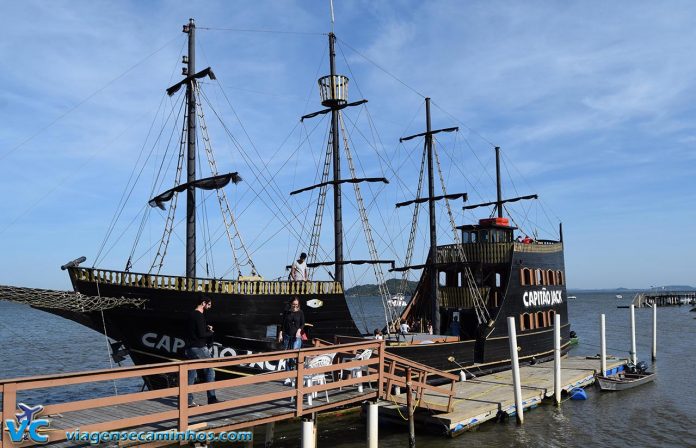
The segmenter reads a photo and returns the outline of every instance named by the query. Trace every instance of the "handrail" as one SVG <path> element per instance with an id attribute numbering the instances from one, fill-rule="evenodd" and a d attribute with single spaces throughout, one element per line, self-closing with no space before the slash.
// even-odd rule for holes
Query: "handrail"
<path id="1" fill-rule="evenodd" d="M 304 405 L 304 397 L 309 394 L 353 386 L 370 381 L 381 382 L 385 342 L 376 340 L 365 340 L 348 344 L 332 345 L 289 351 L 247 355 L 230 358 L 178 361 L 144 366 L 126 367 L 88 372 L 79 372 L 0 380 L 3 407 L 0 413 L 0 421 L 13 417 L 17 404 L 17 392 L 22 390 L 41 389 L 165 373 L 177 374 L 179 379 L 178 385 L 164 389 L 137 392 L 120 395 L 68 401 L 44 406 L 45 415 L 82 411 L 128 403 L 134 403 L 170 397 L 179 400 L 161 406 L 157 411 L 143 408 L 144 414 L 120 418 L 104 413 L 104 421 L 78 426 L 82 432 L 121 430 L 164 421 L 175 421 L 177 431 L 189 430 L 189 418 L 197 415 L 226 410 L 237 409 L 256 404 L 292 398 L 296 401 L 292 411 L 264 417 L 264 421 L 275 421 L 328 409 L 359 401 L 378 398 L 382 390 L 366 391 L 357 395 L 339 396 L 328 403 L 317 406 Z M 226 366 L 282 359 L 295 359 L 297 370 L 266 373 L 188 386 L 188 371 L 204 368 L 220 368 Z M 293 378 L 296 385 L 275 392 L 261 393 L 250 391 L 248 396 L 235 397 L 231 400 L 193 408 L 187 406 L 189 393 L 217 390 L 276 382 L 288 377 Z M 344 360 L 334 358 L 334 364 L 310 369 L 304 365 L 307 358 L 339 352 L 355 352 L 368 349 L 380 355 L 363 360 Z M 339 370 L 368 368 L 368 375 L 354 378 L 350 377 L 332 383 L 306 386 L 303 380 L 310 370 L 312 375 Z M 247 421 L 216 428 L 212 426 L 207 430 L 224 431 L 252 426 L 256 416 Z M 64 431 L 75 431 L 76 427 L 50 431 L 52 443 L 67 439 Z M 0 447 L 5 448 L 12 446 L 8 432 L 3 430 Z M 75 423 L 65 420 L 71 426 Z"/>
<path id="2" fill-rule="evenodd" d="M 72 267 L 68 268 L 72 280 L 74 281 L 156 289 L 203 292 L 209 294 L 282 295 L 310 295 L 343 294 L 343 289 L 340 282 L 330 281 L 303 281 L 281 280 L 268 281 L 264 280 L 230 280 L 211 278 L 192 278 L 155 274 L 126 272 L 93 268 Z"/>

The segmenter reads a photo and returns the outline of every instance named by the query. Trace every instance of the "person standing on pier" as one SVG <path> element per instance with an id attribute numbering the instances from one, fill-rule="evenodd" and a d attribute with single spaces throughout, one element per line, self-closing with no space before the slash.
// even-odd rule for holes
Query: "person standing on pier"
<path id="1" fill-rule="evenodd" d="M 207 325 L 205 312 L 211 309 L 212 303 L 209 298 L 202 298 L 189 316 L 186 355 L 188 359 L 207 359 L 212 358 L 210 349 L 208 345 L 212 340 L 214 334 L 212 325 Z M 203 369 L 205 373 L 205 382 L 215 382 L 215 374 L 212 368 Z M 218 403 L 215 390 L 207 390 L 207 398 L 208 404 Z M 195 383 L 197 375 L 197 370 L 189 370 L 188 375 L 188 384 L 191 385 Z M 198 406 L 193 400 L 192 394 L 188 394 L 188 403 L 189 407 Z"/>
<path id="2" fill-rule="evenodd" d="M 280 331 L 278 335 L 278 342 L 282 342 L 284 350 L 297 350 L 301 348 L 302 342 L 301 331 L 305 324 L 304 312 L 300 308 L 299 297 L 293 297 L 283 314 L 283 319 Z M 294 360 L 289 360 L 286 364 L 286 370 L 294 370 Z"/>

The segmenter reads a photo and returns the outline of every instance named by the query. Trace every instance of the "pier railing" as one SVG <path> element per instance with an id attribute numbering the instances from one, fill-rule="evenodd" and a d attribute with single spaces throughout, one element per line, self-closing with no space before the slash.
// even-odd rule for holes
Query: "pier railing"
<path id="1" fill-rule="evenodd" d="M 315 347 L 294 351 L 275 352 L 234 357 L 184 361 L 142 366 L 1 380 L 2 407 L 0 421 L 15 419 L 19 394 L 40 389 L 49 389 L 78 385 L 86 388 L 95 383 L 162 374 L 175 375 L 178 379 L 178 385 L 162 389 L 95 398 L 70 400 L 45 406 L 41 415 L 52 416 L 50 429 L 44 433 L 48 435 L 50 444 L 66 440 L 66 431 L 99 432 L 158 428 L 157 432 L 178 431 L 204 427 L 206 431 L 220 432 L 229 431 L 301 416 L 380 397 L 386 379 L 384 341 L 363 341 L 354 343 Z M 282 360 L 295 362 L 296 370 L 270 372 L 200 384 L 188 385 L 188 373 L 192 370 L 278 362 Z M 188 408 L 188 394 L 205 392 L 214 389 L 223 402 Z M 32 445 L 29 441 L 14 445 L 8 431 L 3 431 L 1 448 Z M 332 364 L 316 367 L 306 361 L 325 355 L 334 360 Z M 360 375 L 342 375 L 334 380 L 332 372 L 360 372 Z M 355 355 L 367 350 L 372 350 L 372 356 L 361 359 Z M 376 388 L 354 388 L 364 383 L 376 384 Z M 326 381 L 308 381 L 308 378 L 324 376 Z M 292 386 L 287 386 L 282 381 L 288 378 L 294 381 Z M 391 373 L 391 382 L 400 381 Z M 311 396 L 317 394 L 318 398 L 312 403 Z"/>
<path id="2" fill-rule="evenodd" d="M 341 294 L 343 290 L 340 282 L 326 281 L 275 281 L 253 280 L 229 280 L 202 278 L 190 278 L 164 275 L 107 270 L 102 269 L 73 267 L 69 268 L 71 277 L 73 281 L 157 289 L 180 291 L 228 294 L 263 295 L 279 294 L 286 295 Z"/>

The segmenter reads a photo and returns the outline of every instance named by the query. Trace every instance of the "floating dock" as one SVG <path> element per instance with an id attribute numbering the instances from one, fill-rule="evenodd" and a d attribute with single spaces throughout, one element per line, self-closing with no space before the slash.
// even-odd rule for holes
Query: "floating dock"
<path id="1" fill-rule="evenodd" d="M 449 397 L 434 391 L 426 391 L 417 406 L 427 411 L 416 412 L 415 417 L 416 421 L 439 432 L 446 428 L 446 433 L 454 437 L 484 422 L 498 419 L 503 413 L 508 416 L 516 413 L 515 407 L 512 371 L 508 370 L 475 378 L 462 382 L 457 382 L 454 386 L 453 409 L 448 412 L 437 411 L 447 405 Z M 523 406 L 525 410 L 539 405 L 545 398 L 552 397 L 554 392 L 554 361 L 520 367 Z M 562 359 L 561 367 L 562 390 L 567 392 L 576 387 L 583 387 L 595 382 L 594 375 L 601 370 L 599 359 L 587 359 L 583 357 L 567 357 Z M 405 423 L 403 416 L 407 415 L 406 402 L 406 393 L 393 396 L 391 404 L 380 407 L 380 417 L 395 422 Z M 625 360 L 607 360 L 607 369 L 611 370 L 624 364 Z"/>

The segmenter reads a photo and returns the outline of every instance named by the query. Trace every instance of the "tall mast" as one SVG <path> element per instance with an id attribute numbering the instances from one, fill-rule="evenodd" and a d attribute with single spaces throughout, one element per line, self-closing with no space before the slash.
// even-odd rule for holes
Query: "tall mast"
<path id="1" fill-rule="evenodd" d="M 497 197 L 496 206 L 499 218 L 503 218 L 503 213 L 502 206 L 503 204 L 501 187 L 500 164 L 499 157 L 500 147 L 496 146 L 495 148 L 496 164 L 496 175 Z"/>
<path id="2" fill-rule="evenodd" d="M 431 265 L 430 272 L 430 283 L 432 314 L 432 324 L 434 334 L 440 334 L 440 311 L 439 302 L 437 297 L 438 283 L 438 272 L 436 267 L 437 257 L 437 247 L 436 226 L 434 185 L 433 162 L 433 138 L 431 126 L 430 103 L 430 98 L 425 98 L 426 104 L 426 130 L 425 141 L 427 150 L 428 164 L 429 218 L 430 246 L 430 261 Z"/>
<path id="3" fill-rule="evenodd" d="M 196 106 L 194 86 L 196 81 L 192 76 L 186 85 L 187 103 L 187 182 L 192 184 L 196 179 Z M 195 188 L 190 185 L 187 190 L 187 214 L 186 237 L 186 277 L 191 278 L 196 277 L 196 205 Z M 184 75 L 190 76 L 195 74 L 195 27 L 194 19 L 190 18 L 188 26 L 184 26 L 184 32 L 188 33 L 188 60 L 187 71 Z"/>
<path id="4" fill-rule="evenodd" d="M 339 141 L 338 118 L 339 109 L 331 108 L 331 132 L 333 164 L 333 170 L 334 216 L 334 235 L 335 257 L 335 272 L 334 277 L 337 282 L 343 284 L 343 238 L 342 215 L 341 192 L 341 185 L 339 182 L 341 178 L 341 163 Z M 331 99 L 336 102 L 336 87 L 335 50 L 335 35 L 332 31 L 329 35 L 330 65 Z"/>

